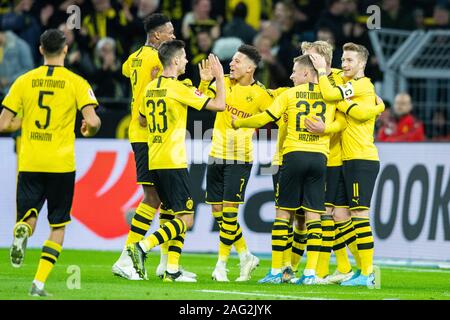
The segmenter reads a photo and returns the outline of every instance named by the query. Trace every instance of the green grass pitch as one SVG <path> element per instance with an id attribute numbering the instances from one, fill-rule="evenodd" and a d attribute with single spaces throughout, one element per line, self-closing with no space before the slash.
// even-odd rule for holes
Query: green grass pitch
<path id="1" fill-rule="evenodd" d="M 236 284 L 233 280 L 239 276 L 238 257 L 233 255 L 228 263 L 230 283 L 218 283 L 211 280 L 211 275 L 217 256 L 210 254 L 184 254 L 181 260 L 183 267 L 198 274 L 198 283 L 165 283 L 154 275 L 159 258 L 159 251 L 152 252 L 147 261 L 149 281 L 128 281 L 111 275 L 111 266 L 120 254 L 118 252 L 98 251 L 63 250 L 60 258 L 47 281 L 46 290 L 53 294 L 52 299 L 102 300 L 107 299 L 198 300 L 238 300 L 249 299 L 253 300 L 332 299 L 369 299 L 373 300 L 390 299 L 423 299 L 450 300 L 449 282 L 450 271 L 430 268 L 395 267 L 381 266 L 381 278 L 380 289 L 356 288 L 341 287 L 337 285 L 325 286 L 300 286 L 288 284 L 274 285 L 263 285 L 255 283 L 269 270 L 271 260 L 267 257 L 261 259 L 260 265 L 249 282 Z M 9 249 L 0 249 L 0 299 L 7 300 L 37 299 L 27 295 L 36 269 L 40 253 L 38 249 L 27 249 L 24 265 L 19 269 L 12 268 L 9 261 Z M 80 289 L 68 289 L 67 283 L 74 283 L 70 278 L 78 267 L 80 271 Z M 77 266 L 73 270 L 69 266 Z"/>

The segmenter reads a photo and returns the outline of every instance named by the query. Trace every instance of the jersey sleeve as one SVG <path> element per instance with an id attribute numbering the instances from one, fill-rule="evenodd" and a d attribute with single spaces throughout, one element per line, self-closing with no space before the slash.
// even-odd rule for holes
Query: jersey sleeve
<path id="1" fill-rule="evenodd" d="M 130 59 L 128 59 L 123 63 L 122 68 L 122 73 L 125 77 L 130 78 L 131 74 L 130 65 Z"/>
<path id="2" fill-rule="evenodd" d="M 264 89 L 265 92 L 261 95 L 259 101 L 260 101 L 258 107 L 260 111 L 265 111 L 271 105 L 274 100 L 274 96 L 268 90 Z"/>
<path id="3" fill-rule="evenodd" d="M 178 101 L 195 109 L 200 110 L 204 108 L 208 103 L 211 98 L 204 94 L 200 90 L 193 86 L 187 85 L 185 83 L 175 82 L 178 83 L 174 86 L 172 94 L 175 96 Z"/>
<path id="4" fill-rule="evenodd" d="M 274 121 L 277 121 L 285 112 L 287 108 L 288 97 L 287 94 L 283 93 L 274 100 L 273 103 L 264 111 L 267 113 L 272 117 Z"/>
<path id="5" fill-rule="evenodd" d="M 325 129 L 325 133 L 329 134 L 336 133 L 342 131 L 346 128 L 347 124 L 344 114 L 338 110 L 337 110 L 335 114 L 335 118 L 333 122 Z"/>
<path id="6" fill-rule="evenodd" d="M 198 90 L 207 96 L 211 98 L 214 98 L 216 95 L 216 85 L 215 81 L 207 81 L 201 80 L 199 85 Z"/>
<path id="7" fill-rule="evenodd" d="M 92 89 L 88 82 L 84 79 L 80 77 L 75 82 L 76 95 L 77 108 L 78 110 L 82 110 L 85 106 L 89 105 L 93 105 L 98 106 L 98 102 Z"/>
<path id="8" fill-rule="evenodd" d="M 9 90 L 2 103 L 3 107 L 9 110 L 15 114 L 13 115 L 16 115 L 22 113 L 22 109 L 23 107 L 21 93 L 25 92 L 22 83 L 21 78 L 18 78 L 12 85 Z"/>
<path id="9" fill-rule="evenodd" d="M 385 107 L 384 103 L 376 105 L 372 97 L 366 97 L 363 102 L 357 103 L 351 100 L 345 100 L 338 103 L 337 108 L 340 111 L 355 119 L 363 122 L 375 117 L 379 114 L 384 111 Z"/>

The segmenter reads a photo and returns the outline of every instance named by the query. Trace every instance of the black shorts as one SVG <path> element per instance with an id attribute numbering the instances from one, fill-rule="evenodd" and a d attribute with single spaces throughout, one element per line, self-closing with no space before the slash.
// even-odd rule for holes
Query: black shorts
<path id="1" fill-rule="evenodd" d="M 276 199 L 276 195 L 277 189 L 280 173 L 280 169 L 281 167 L 277 165 L 273 165 L 275 166 L 272 166 L 274 174 L 273 172 L 272 176 L 273 188 L 275 197 Z M 304 216 L 304 210 L 300 208 L 300 209 L 297 210 L 295 214 L 300 216 Z"/>
<path id="2" fill-rule="evenodd" d="M 347 196 L 347 203 L 351 211 L 352 210 L 369 210 L 376 179 L 380 169 L 380 165 L 379 161 L 367 160 L 349 160 L 343 162 L 343 173 Z"/>
<path id="3" fill-rule="evenodd" d="M 276 198 L 276 207 L 280 209 L 289 210 L 295 210 L 302 209 L 306 211 L 321 213 L 325 213 L 325 208 L 324 204 L 325 194 L 326 158 L 324 154 L 313 152 L 301 152 L 297 151 L 288 153 L 283 156 L 283 164 L 280 170 L 280 173 Z"/>
<path id="4" fill-rule="evenodd" d="M 137 184 L 154 185 L 155 176 L 150 172 L 149 165 L 148 150 L 149 151 L 147 143 L 137 142 L 139 143 L 131 143 L 134 154 L 136 167 L 136 178 Z"/>
<path id="5" fill-rule="evenodd" d="M 206 198 L 205 202 L 209 204 L 221 204 L 225 202 L 240 204 L 244 202 L 246 188 L 250 175 L 252 167 L 252 163 L 244 163 L 240 162 L 234 163 L 227 163 L 227 160 L 210 157 L 207 169 L 207 173 L 206 177 L 207 181 L 206 192 Z"/>
<path id="6" fill-rule="evenodd" d="M 194 213 L 194 203 L 191 194 L 192 187 L 188 171 L 185 167 L 181 169 L 163 169 L 151 170 L 152 176 L 156 178 L 154 181 L 157 192 L 165 208 L 169 208 L 173 210 L 173 214 L 182 214 L 180 213 L 190 214 Z"/>
<path id="7" fill-rule="evenodd" d="M 68 224 L 71 220 L 70 216 L 74 192 L 75 178 L 75 172 L 63 173 L 22 172 L 19 172 L 18 176 L 16 201 L 17 209 L 17 222 L 23 221 L 33 213 L 37 216 L 41 210 L 46 199 L 47 200 L 48 216 L 48 220 L 51 227 L 59 227 Z"/>
<path id="8" fill-rule="evenodd" d="M 327 167 L 326 182 L 325 205 L 331 207 L 344 207 L 348 208 L 347 202 L 347 198 L 344 180 L 343 174 L 343 170 L 342 166 L 333 166 Z"/>

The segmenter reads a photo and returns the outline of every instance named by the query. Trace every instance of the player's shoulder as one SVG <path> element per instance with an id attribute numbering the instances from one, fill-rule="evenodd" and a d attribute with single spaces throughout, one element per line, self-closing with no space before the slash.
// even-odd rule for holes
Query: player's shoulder
<path id="1" fill-rule="evenodd" d="M 251 87 L 260 92 L 261 94 L 268 95 L 273 98 L 274 97 L 272 93 L 269 89 L 267 89 L 265 85 L 259 81 L 255 81 L 252 85 Z"/>
<path id="2" fill-rule="evenodd" d="M 87 81 L 85 78 L 78 74 L 64 67 L 64 68 L 61 69 L 61 73 L 64 78 L 68 78 L 71 82 L 76 83 L 87 83 Z"/>
<path id="3" fill-rule="evenodd" d="M 374 86 L 370 78 L 366 77 L 361 77 L 359 78 L 355 78 L 349 81 L 350 82 L 351 82 L 354 87 L 358 87 L 362 89 L 369 90 L 374 90 Z"/>
<path id="4" fill-rule="evenodd" d="M 331 74 L 335 76 L 342 76 L 343 74 L 343 70 L 341 69 L 335 68 L 331 68 Z"/>

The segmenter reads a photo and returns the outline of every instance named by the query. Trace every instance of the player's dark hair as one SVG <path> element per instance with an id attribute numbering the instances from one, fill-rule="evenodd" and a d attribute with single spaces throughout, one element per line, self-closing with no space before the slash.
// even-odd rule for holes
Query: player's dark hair
<path id="1" fill-rule="evenodd" d="M 179 51 L 186 47 L 184 41 L 180 40 L 169 40 L 171 41 L 166 41 L 161 44 L 158 50 L 158 56 L 164 68 L 165 68 L 170 65 L 170 63 L 174 56 L 179 53 Z"/>
<path id="2" fill-rule="evenodd" d="M 247 56 L 249 59 L 253 61 L 257 67 L 261 60 L 261 56 L 256 48 L 256 47 L 250 45 L 244 44 L 240 46 L 237 51 Z"/>
<path id="3" fill-rule="evenodd" d="M 171 21 L 170 20 L 169 18 L 163 14 L 159 13 L 155 13 L 148 15 L 143 21 L 145 33 L 149 34 L 153 33 L 157 28 L 162 26 Z"/>
<path id="4" fill-rule="evenodd" d="M 64 47 L 66 44 L 66 38 L 63 32 L 57 29 L 47 29 L 40 37 L 40 44 L 42 47 L 46 55 L 58 55 Z"/>

